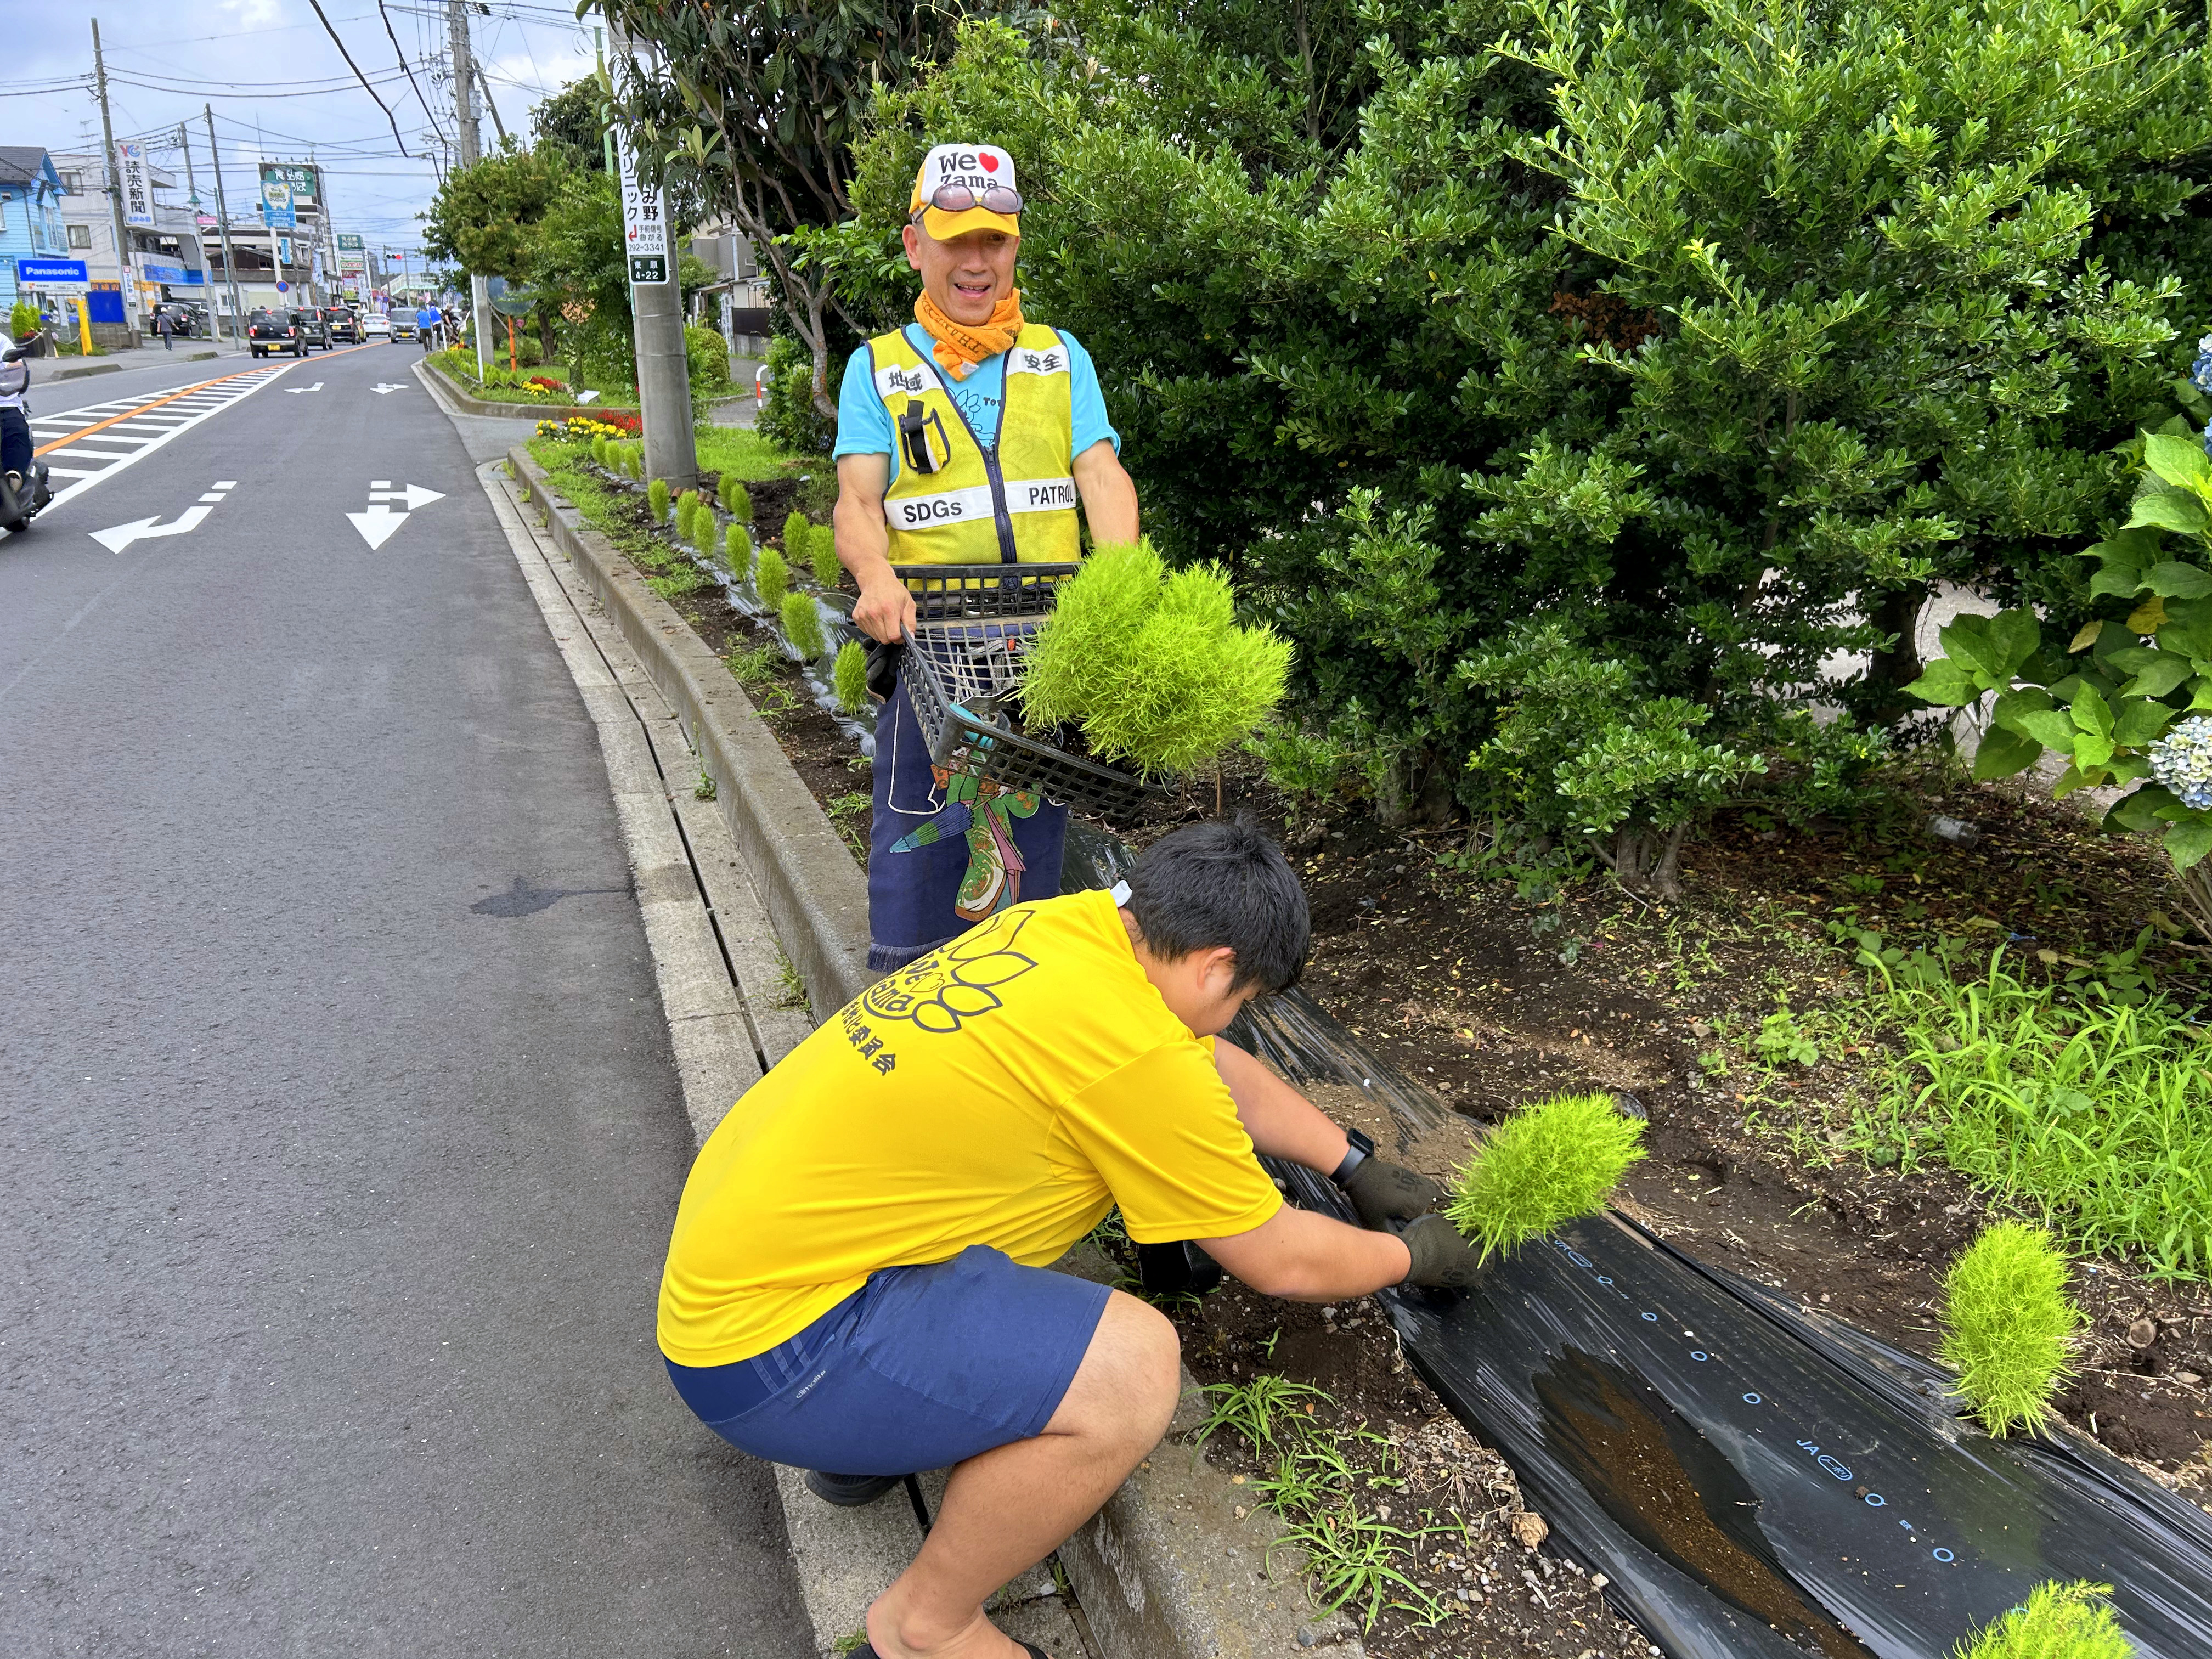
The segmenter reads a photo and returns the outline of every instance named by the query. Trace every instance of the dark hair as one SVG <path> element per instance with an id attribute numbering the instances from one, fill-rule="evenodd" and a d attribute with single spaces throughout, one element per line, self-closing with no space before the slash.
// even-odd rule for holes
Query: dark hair
<path id="1" fill-rule="evenodd" d="M 1236 988 L 1258 984 L 1268 992 L 1282 991 L 1296 982 L 1304 965 L 1310 934 L 1309 907 L 1301 882 L 1275 843 L 1250 822 L 1242 817 L 1233 822 L 1207 821 L 1181 828 L 1155 842 L 1139 857 L 1128 877 L 1128 907 L 1152 954 L 1167 960 L 1197 951 L 1227 947 L 1236 953 Z"/>

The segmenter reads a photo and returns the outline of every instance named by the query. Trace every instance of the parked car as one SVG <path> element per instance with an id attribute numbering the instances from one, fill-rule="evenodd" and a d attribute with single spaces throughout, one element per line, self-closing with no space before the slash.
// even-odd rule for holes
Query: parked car
<path id="1" fill-rule="evenodd" d="M 350 308 L 342 305 L 325 308 L 325 313 L 332 340 L 343 339 L 354 343 L 359 343 L 362 338 L 359 315 Z"/>
<path id="2" fill-rule="evenodd" d="M 413 313 L 402 309 L 391 314 L 389 323 L 392 340 L 395 343 L 404 340 L 414 340 L 416 330 Z"/>
<path id="3" fill-rule="evenodd" d="M 204 307 L 188 301 L 165 301 L 157 303 L 148 320 L 147 332 L 155 332 L 157 319 L 165 313 L 171 319 L 173 334 L 179 338 L 207 337 L 209 331 Z"/>
<path id="4" fill-rule="evenodd" d="M 306 348 L 319 347 L 327 352 L 334 348 L 325 313 L 321 308 L 301 308 L 290 313 Z"/>
<path id="5" fill-rule="evenodd" d="M 390 319 L 382 313 L 363 313 L 360 319 L 362 337 L 365 342 L 380 337 L 388 339 L 392 331 Z"/>
<path id="6" fill-rule="evenodd" d="M 250 354 L 255 359 L 282 353 L 304 357 L 307 343 L 296 325 L 297 312 L 256 308 L 249 316 L 247 335 Z"/>

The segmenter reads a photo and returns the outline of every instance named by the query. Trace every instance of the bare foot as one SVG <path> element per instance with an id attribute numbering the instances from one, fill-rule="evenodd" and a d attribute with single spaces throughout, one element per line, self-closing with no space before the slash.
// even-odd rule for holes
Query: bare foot
<path id="1" fill-rule="evenodd" d="M 1028 1650 L 993 1626 L 978 1607 L 968 1623 L 949 1634 L 929 1641 L 928 1634 L 885 1606 L 889 1595 L 871 1606 L 865 1622 L 870 1644 L 881 1659 L 1029 1659 Z"/>

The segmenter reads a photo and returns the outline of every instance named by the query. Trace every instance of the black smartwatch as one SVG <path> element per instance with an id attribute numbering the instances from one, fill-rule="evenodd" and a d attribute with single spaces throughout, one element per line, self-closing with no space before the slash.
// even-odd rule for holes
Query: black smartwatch
<path id="1" fill-rule="evenodd" d="M 1350 1128 L 1346 1131 L 1349 1146 L 1346 1156 L 1332 1174 L 1331 1180 L 1341 1188 L 1360 1165 L 1375 1153 L 1375 1144 L 1371 1139 L 1356 1128 Z"/>

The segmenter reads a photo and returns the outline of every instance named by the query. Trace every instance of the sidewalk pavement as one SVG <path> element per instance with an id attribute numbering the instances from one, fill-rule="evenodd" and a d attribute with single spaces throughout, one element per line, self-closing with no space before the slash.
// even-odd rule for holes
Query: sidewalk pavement
<path id="1" fill-rule="evenodd" d="M 177 337 L 172 349 L 165 349 L 157 339 L 135 349 L 104 351 L 90 359 L 76 356 L 46 356 L 33 360 L 38 368 L 38 378 L 46 381 L 62 381 L 124 369 L 169 362 L 246 356 L 245 343 L 227 338 L 216 339 Z"/>

